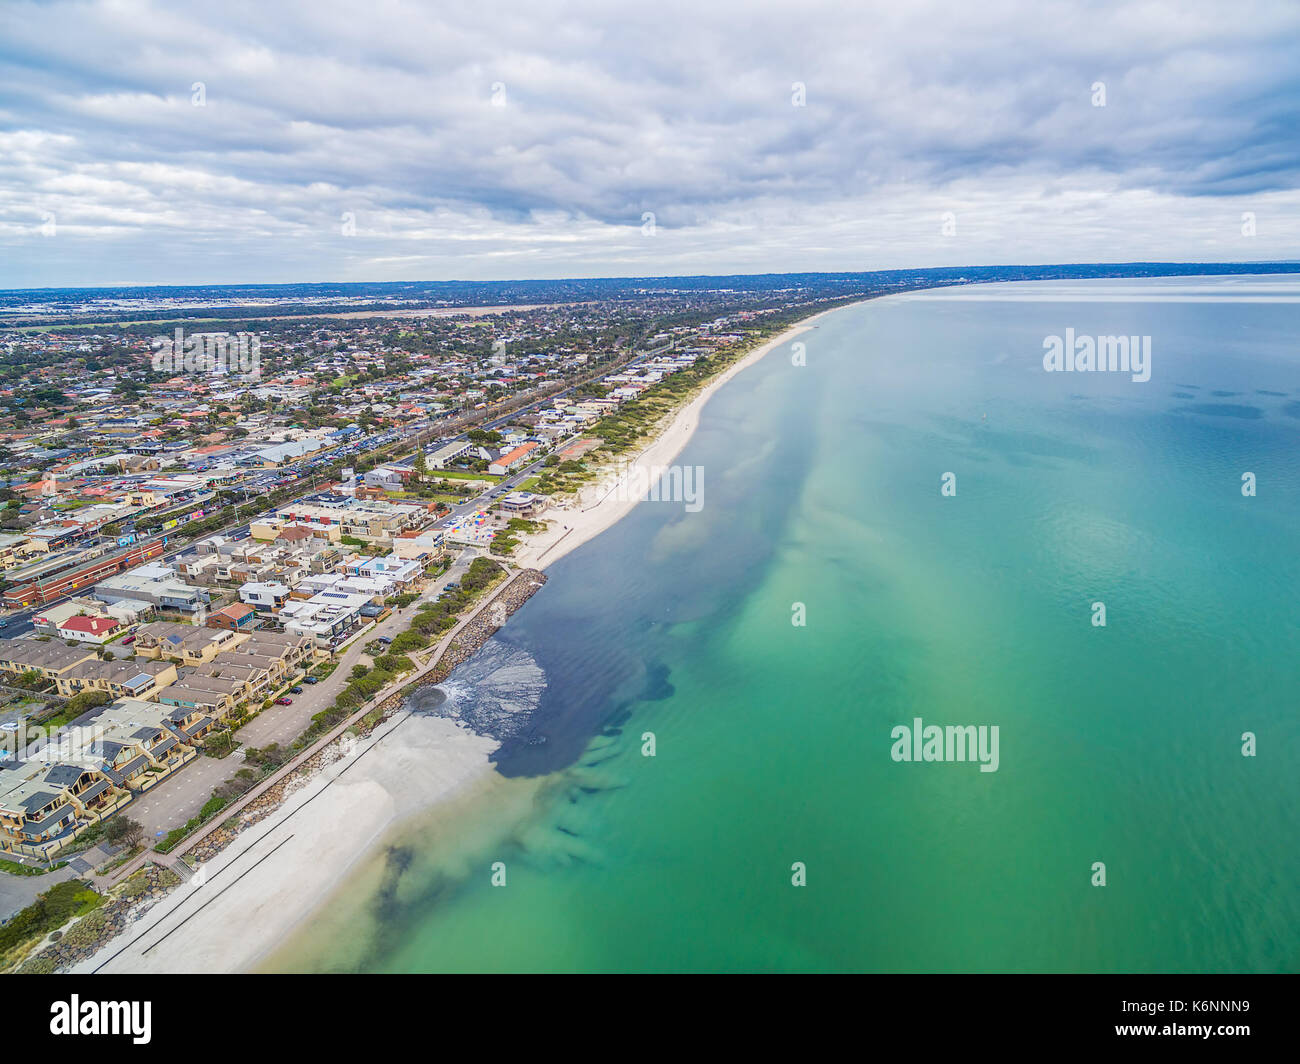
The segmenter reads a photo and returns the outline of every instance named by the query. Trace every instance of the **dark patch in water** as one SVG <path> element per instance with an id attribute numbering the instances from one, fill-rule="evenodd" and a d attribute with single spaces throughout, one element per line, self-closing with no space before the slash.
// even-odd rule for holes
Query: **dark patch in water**
<path id="1" fill-rule="evenodd" d="M 1300 418 L 1300 401 L 1292 401 L 1283 405 L 1281 412 L 1285 416 L 1292 418 Z"/>
<path id="2" fill-rule="evenodd" d="M 1255 394 L 1272 397 L 1285 397 L 1290 393 L 1284 392 L 1274 391 L 1266 389 L 1256 389 Z"/>
<path id="3" fill-rule="evenodd" d="M 640 697 L 641 701 L 660 701 L 670 698 L 675 692 L 675 688 L 669 681 L 670 667 L 660 661 L 647 665 L 645 687 Z"/>
<path id="4" fill-rule="evenodd" d="M 1264 411 L 1260 408 L 1253 406 L 1237 404 L 1211 403 L 1202 403 L 1186 408 L 1192 412 L 1209 416 L 1245 419 L 1261 419 L 1264 415 Z"/>
<path id="5" fill-rule="evenodd" d="M 1186 399 L 1195 399 L 1196 396 L 1187 392 L 1176 392 L 1172 393 L 1173 398 Z"/>
<path id="6" fill-rule="evenodd" d="M 1220 397 L 1229 398 L 1241 395 L 1242 393 L 1234 391 L 1220 390 L 1212 390 L 1210 394 L 1216 397 Z"/>

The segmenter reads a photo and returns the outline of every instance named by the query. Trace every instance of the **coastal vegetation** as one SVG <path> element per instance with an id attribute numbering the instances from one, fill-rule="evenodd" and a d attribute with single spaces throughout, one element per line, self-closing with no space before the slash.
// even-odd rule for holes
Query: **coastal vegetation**
<path id="1" fill-rule="evenodd" d="M 56 884 L 38 897 L 36 901 L 20 911 L 0 929 L 0 964 L 7 968 L 19 960 L 30 946 L 75 918 L 90 912 L 103 902 L 103 896 L 90 889 L 82 881 L 73 879 Z"/>

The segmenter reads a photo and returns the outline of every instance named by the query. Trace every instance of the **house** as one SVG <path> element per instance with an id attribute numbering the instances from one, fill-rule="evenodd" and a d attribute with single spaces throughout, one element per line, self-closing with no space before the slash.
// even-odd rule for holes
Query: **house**
<path id="1" fill-rule="evenodd" d="M 103 644 L 123 630 L 122 625 L 116 620 L 110 618 L 75 615 L 58 624 L 57 631 L 61 638 L 99 645 Z"/>
<path id="2" fill-rule="evenodd" d="M 208 627 L 226 629 L 232 631 L 243 631 L 252 630 L 258 623 L 257 612 L 252 606 L 240 602 L 231 604 L 213 612 L 207 619 L 206 623 Z"/>
<path id="3" fill-rule="evenodd" d="M 133 799 L 131 792 L 110 778 L 102 765 L 69 763 L 11 762 L 0 764 L 0 852 L 46 859 L 65 847 L 89 827 L 115 812 Z"/>
<path id="4" fill-rule="evenodd" d="M 377 488 L 383 491 L 402 491 L 405 484 L 413 475 L 414 471 L 412 467 L 396 465 L 389 465 L 375 468 L 366 472 L 363 477 L 364 484 L 368 487 Z"/>
<path id="5" fill-rule="evenodd" d="M 47 860 L 61 851 L 92 825 L 108 817 L 198 755 L 190 740 L 205 729 L 203 714 L 124 697 L 88 713 L 48 743 L 25 754 L 25 760 L 0 762 L 0 851 Z"/>
<path id="6" fill-rule="evenodd" d="M 291 597 L 292 590 L 288 585 L 277 582 L 250 582 L 242 585 L 239 590 L 240 602 L 262 613 L 277 613 Z"/>
<path id="7" fill-rule="evenodd" d="M 443 533 L 437 529 L 426 532 L 405 532 L 393 538 L 393 553 L 397 558 L 422 562 L 426 564 L 440 556 L 443 549 Z"/>
<path id="8" fill-rule="evenodd" d="M 327 589 L 305 601 L 296 600 L 286 604 L 279 614 L 286 633 L 311 639 L 315 645 L 324 649 L 332 649 L 357 625 L 362 616 L 362 609 L 372 602 L 374 596 L 361 593 L 357 594 Z"/>

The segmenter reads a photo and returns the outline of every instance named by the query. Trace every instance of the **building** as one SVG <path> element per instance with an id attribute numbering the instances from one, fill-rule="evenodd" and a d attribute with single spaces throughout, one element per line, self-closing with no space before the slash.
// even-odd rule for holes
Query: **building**
<path id="1" fill-rule="evenodd" d="M 508 493 L 500 498 L 499 505 L 502 510 L 512 515 L 525 516 L 531 516 L 540 512 L 544 508 L 548 497 L 522 491 Z"/>
<path id="2" fill-rule="evenodd" d="M 89 646 L 70 647 L 58 642 L 45 642 L 27 639 L 0 639 L 0 670 L 16 674 L 32 671 L 37 672 L 48 679 L 57 679 L 83 662 L 96 659 L 96 652 Z"/>
<path id="3" fill-rule="evenodd" d="M 58 635 L 62 638 L 101 646 L 123 630 L 122 625 L 116 620 L 110 618 L 75 615 L 65 620 L 57 626 Z"/>
<path id="4" fill-rule="evenodd" d="M 58 854 L 89 827 L 115 813 L 197 756 L 193 741 L 210 726 L 198 712 L 125 697 L 91 711 L 42 747 L 23 752 L 23 759 L 0 764 L 0 850 L 10 854 L 47 860 Z"/>
<path id="5" fill-rule="evenodd" d="M 169 564 L 152 563 L 101 581 L 94 588 L 92 595 L 101 601 L 112 604 L 125 602 L 142 603 L 156 608 L 184 613 L 194 613 L 208 605 L 211 599 L 207 590 L 186 584 Z"/>
<path id="6" fill-rule="evenodd" d="M 104 764 L 32 763 L 11 761 L 0 764 L 0 852 L 46 860 L 63 849 L 87 828 L 111 815 L 130 802 L 134 796 L 126 787 L 114 782 Z"/>
<path id="7" fill-rule="evenodd" d="M 488 472 L 497 475 L 503 475 L 525 464 L 529 457 L 541 444 L 537 441 L 528 441 L 503 454 L 488 466 Z"/>
<path id="8" fill-rule="evenodd" d="M 310 638 L 317 647 L 330 650 L 357 627 L 362 617 L 362 609 L 372 602 L 373 596 L 332 590 L 326 590 L 305 601 L 295 600 L 285 605 L 279 614 L 286 633 Z"/>
<path id="9" fill-rule="evenodd" d="M 102 691 L 114 698 L 128 697 L 143 700 L 154 700 L 162 689 L 179 678 L 175 665 L 167 661 L 133 659 L 105 661 L 92 658 L 77 665 L 56 678 L 57 691 L 61 696 L 70 697 L 88 690 Z"/>
<path id="10" fill-rule="evenodd" d="M 385 557 L 358 558 L 344 563 L 343 570 L 350 575 L 382 582 L 394 590 L 402 590 L 411 586 L 422 574 L 422 566 L 418 560 L 402 558 L 396 552 Z"/>
<path id="11" fill-rule="evenodd" d="M 337 527 L 345 535 L 376 538 L 394 536 L 407 529 L 415 527 L 424 521 L 427 511 L 424 506 L 371 501 L 347 506 L 331 506 L 294 503 L 279 510 L 277 516 L 287 522 L 303 524 L 312 529 Z"/>
<path id="12" fill-rule="evenodd" d="M 454 441 L 427 452 L 427 467 L 436 470 L 444 470 L 452 463 L 461 458 L 469 455 L 477 450 L 476 444 L 467 441 Z"/>
<path id="13" fill-rule="evenodd" d="M 91 598 L 71 598 L 45 608 L 33 614 L 32 620 L 33 628 L 38 632 L 48 635 L 58 635 L 60 625 L 69 618 L 79 615 L 94 617 L 110 617 L 125 625 L 133 624 L 138 618 L 141 611 L 130 604 L 119 604 L 111 606 Z"/>
<path id="14" fill-rule="evenodd" d="M 413 475 L 414 471 L 412 467 L 397 465 L 378 466 L 366 472 L 363 477 L 363 482 L 367 487 L 376 488 L 383 491 L 401 491 Z"/>
<path id="15" fill-rule="evenodd" d="M 437 559 L 443 553 L 444 539 L 442 531 L 436 529 L 423 532 L 409 531 L 393 538 L 393 553 L 397 558 L 416 561 L 425 564 Z"/>
<path id="16" fill-rule="evenodd" d="M 258 620 L 256 610 L 251 606 L 239 601 L 239 603 L 233 603 L 215 611 L 208 616 L 206 623 L 208 627 L 217 628 L 223 628 L 232 631 L 250 631 L 257 626 Z"/>
<path id="17" fill-rule="evenodd" d="M 291 597 L 293 591 L 288 585 L 277 582 L 250 582 L 242 585 L 239 590 L 240 601 L 258 612 L 269 614 L 277 613 Z"/>
<path id="18" fill-rule="evenodd" d="M 250 636 L 226 630 L 167 622 L 156 622 L 144 626 L 137 632 L 134 646 L 137 656 L 152 660 L 162 658 L 175 659 L 184 665 L 199 665 L 212 661 L 219 653 L 231 649 Z"/>
<path id="19" fill-rule="evenodd" d="M 78 591 L 86 591 L 94 584 L 162 553 L 167 539 L 163 537 L 114 553 L 107 554 L 59 572 L 16 583 L 13 587 L 4 592 L 3 605 L 9 608 L 20 608 L 45 605 Z"/>

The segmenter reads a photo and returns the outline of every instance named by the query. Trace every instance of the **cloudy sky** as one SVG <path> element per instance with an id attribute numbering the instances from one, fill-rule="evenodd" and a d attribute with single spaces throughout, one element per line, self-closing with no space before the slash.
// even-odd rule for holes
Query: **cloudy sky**
<path id="1" fill-rule="evenodd" d="M 226 0 L 216 4 L 7 2 L 0 9 L 0 287 L 162 283 L 503 278 L 844 270 L 961 264 L 1155 260 L 1261 260 L 1300 256 L 1300 2 L 1009 0 L 835 0 L 554 3 Z"/>

